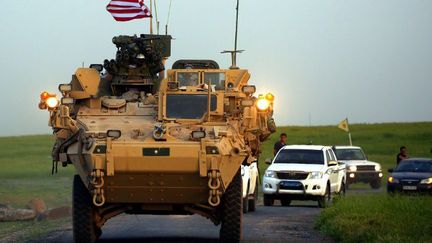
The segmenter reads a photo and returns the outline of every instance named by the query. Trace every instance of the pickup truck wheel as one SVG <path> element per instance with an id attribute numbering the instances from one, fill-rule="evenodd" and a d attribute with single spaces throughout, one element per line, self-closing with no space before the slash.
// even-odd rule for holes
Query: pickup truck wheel
<path id="1" fill-rule="evenodd" d="M 282 199 L 281 201 L 281 205 L 286 207 L 290 205 L 291 204 L 291 200 L 287 199 Z"/>
<path id="2" fill-rule="evenodd" d="M 341 183 L 341 188 L 339 194 L 341 196 L 345 196 L 346 192 L 346 186 L 344 182 Z"/>
<path id="3" fill-rule="evenodd" d="M 243 198 L 243 213 L 247 213 L 248 211 L 249 204 L 248 206 L 249 202 L 247 195 L 246 198 Z"/>
<path id="4" fill-rule="evenodd" d="M 256 210 L 256 205 L 258 198 L 258 182 L 257 180 L 253 196 L 253 199 L 249 199 L 248 206 L 248 210 L 251 212 L 255 212 Z"/>
<path id="5" fill-rule="evenodd" d="M 269 198 L 268 196 L 264 195 L 264 201 L 263 199 L 264 203 L 264 206 L 273 206 L 274 204 L 274 199 Z"/>
<path id="6" fill-rule="evenodd" d="M 330 187 L 328 184 L 326 187 L 326 191 L 325 195 L 320 197 L 318 200 L 318 205 L 320 208 L 324 208 L 328 206 L 331 200 L 331 196 Z"/>
<path id="7" fill-rule="evenodd" d="M 79 175 L 75 175 L 73 182 L 73 191 L 72 195 L 73 199 L 72 215 L 73 225 L 73 238 L 74 242 L 92 243 L 96 241 L 102 233 L 101 229 L 96 226 L 94 215 L 94 210 L 91 196 L 88 190 L 83 183 Z"/>
<path id="8" fill-rule="evenodd" d="M 376 181 L 372 181 L 370 184 L 371 188 L 374 189 L 379 189 L 381 186 L 381 180 L 374 180 Z"/>
<path id="9" fill-rule="evenodd" d="M 242 178 L 240 170 L 239 170 L 234 177 L 232 181 L 225 192 L 223 196 L 222 203 L 221 217 L 220 240 L 222 242 L 240 242 L 242 235 L 242 219 L 243 215 L 242 210 L 243 203 L 242 202 L 243 198 L 242 197 Z"/>

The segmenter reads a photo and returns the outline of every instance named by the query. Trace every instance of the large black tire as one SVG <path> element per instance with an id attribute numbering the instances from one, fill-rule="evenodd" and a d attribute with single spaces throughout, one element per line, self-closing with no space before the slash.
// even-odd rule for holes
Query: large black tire
<path id="1" fill-rule="evenodd" d="M 251 212 L 255 212 L 256 210 L 256 206 L 258 198 L 258 181 L 256 181 L 256 183 L 255 190 L 253 195 L 254 195 L 252 199 L 249 199 L 248 208 L 249 211 Z"/>
<path id="2" fill-rule="evenodd" d="M 92 200 L 91 196 L 88 190 L 83 183 L 81 179 L 78 175 L 75 175 L 73 182 L 73 191 L 72 195 L 73 203 L 72 211 L 73 229 L 73 238 L 74 242 L 79 243 L 92 243 L 96 241 L 99 237 L 101 235 L 101 231 L 96 225 Z"/>
<path id="3" fill-rule="evenodd" d="M 370 185 L 372 189 L 378 189 L 380 188 L 382 183 L 381 184 L 381 180 L 376 180 L 371 182 L 370 181 Z"/>
<path id="4" fill-rule="evenodd" d="M 326 187 L 326 192 L 324 196 L 321 196 L 318 200 L 318 205 L 320 208 L 324 208 L 328 206 L 330 204 L 331 200 L 331 195 L 330 186 L 328 183 Z"/>
<path id="5" fill-rule="evenodd" d="M 291 202 L 291 200 L 287 199 L 281 199 L 281 205 L 285 207 L 290 206 Z"/>
<path id="6" fill-rule="evenodd" d="M 264 200 L 263 198 L 264 204 L 264 206 L 273 206 L 274 204 L 274 199 L 273 199 L 268 196 L 264 195 Z"/>
<path id="7" fill-rule="evenodd" d="M 243 204 L 242 199 L 242 178 L 240 170 L 239 170 L 234 177 L 232 181 L 223 195 L 222 204 L 221 220 L 220 237 L 221 242 L 240 242 L 242 235 L 242 219 L 243 215 L 242 208 Z"/>

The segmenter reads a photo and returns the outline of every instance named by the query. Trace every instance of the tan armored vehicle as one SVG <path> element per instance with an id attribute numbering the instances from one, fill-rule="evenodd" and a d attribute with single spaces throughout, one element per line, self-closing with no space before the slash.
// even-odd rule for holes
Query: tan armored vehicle
<path id="1" fill-rule="evenodd" d="M 73 164 L 77 172 L 73 184 L 73 233 L 75 242 L 95 242 L 102 233 L 101 228 L 107 220 L 122 213 L 133 214 L 199 214 L 212 220 L 216 225 L 221 224 L 220 239 L 228 241 L 239 241 L 242 236 L 242 180 L 239 166 L 256 161 L 260 153 L 260 143 L 276 130 L 272 115 L 273 95 L 269 94 L 255 97 L 255 86 L 248 84 L 250 75 L 246 69 L 220 69 L 215 61 L 183 60 L 175 62 L 171 70 L 164 71 L 165 60 L 170 56 L 170 36 L 150 35 L 113 37 L 113 42 L 117 47 L 116 59 L 105 60 L 103 65 L 92 65 L 88 68 L 78 68 L 69 84 L 60 84 L 61 99 L 47 92 L 41 94 L 40 108 L 48 110 L 50 114 L 49 125 L 53 127 L 56 140 L 53 150 L 53 172 L 57 169 L 57 162 L 65 166 Z"/>

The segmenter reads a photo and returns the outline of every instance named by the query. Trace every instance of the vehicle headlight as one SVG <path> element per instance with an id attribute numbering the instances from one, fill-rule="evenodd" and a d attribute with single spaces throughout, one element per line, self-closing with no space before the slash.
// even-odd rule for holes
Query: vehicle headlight
<path id="1" fill-rule="evenodd" d="M 310 174 L 310 178 L 313 179 L 321 179 L 323 175 L 323 173 L 318 171 L 316 172 L 311 172 Z"/>
<path id="2" fill-rule="evenodd" d="M 399 183 L 399 180 L 393 177 L 389 177 L 388 180 L 389 183 Z"/>
<path id="3" fill-rule="evenodd" d="M 58 106 L 59 104 L 59 99 L 58 101 L 57 97 L 53 96 L 55 97 L 50 97 L 46 99 L 46 105 L 50 108 L 54 108 Z"/>
<path id="4" fill-rule="evenodd" d="M 380 171 L 381 170 L 381 166 L 379 165 L 375 165 L 375 171 Z"/>
<path id="5" fill-rule="evenodd" d="M 256 105 L 259 110 L 263 111 L 268 109 L 270 105 L 270 102 L 266 99 L 263 97 L 259 97 L 261 98 L 258 98 Z"/>
<path id="6" fill-rule="evenodd" d="M 429 178 L 421 180 L 420 184 L 432 184 L 432 177 Z"/>
<path id="7" fill-rule="evenodd" d="M 348 169 L 349 171 L 353 171 L 353 172 L 357 171 L 357 166 L 353 165 L 349 166 Z"/>
<path id="8" fill-rule="evenodd" d="M 273 178 L 277 178 L 275 171 L 268 170 L 266 171 L 264 176 L 267 177 Z"/>

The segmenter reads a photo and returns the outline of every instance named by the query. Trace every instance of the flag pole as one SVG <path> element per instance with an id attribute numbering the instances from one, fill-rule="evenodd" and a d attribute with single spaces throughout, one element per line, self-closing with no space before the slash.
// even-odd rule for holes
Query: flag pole
<path id="1" fill-rule="evenodd" d="M 153 4 L 153 0 L 150 0 L 150 34 L 153 34 L 153 18 L 152 14 L 153 14 L 152 10 Z"/>
<path id="2" fill-rule="evenodd" d="M 351 133 L 349 127 L 349 121 L 347 116 L 346 119 L 348 127 L 348 134 L 350 145 L 351 146 L 353 146 L 352 141 Z"/>

